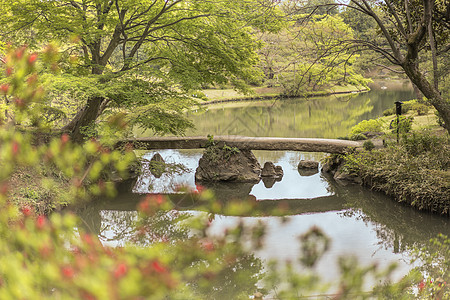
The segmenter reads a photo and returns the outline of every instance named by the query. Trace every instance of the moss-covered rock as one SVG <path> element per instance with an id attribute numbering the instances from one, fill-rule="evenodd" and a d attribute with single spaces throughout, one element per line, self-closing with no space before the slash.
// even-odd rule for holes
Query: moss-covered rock
<path id="1" fill-rule="evenodd" d="M 249 150 L 239 150 L 235 148 L 231 148 L 226 146 L 222 147 L 214 146 L 209 146 L 199 161 L 199 165 L 196 170 L 195 177 L 196 181 L 202 182 L 215 181 L 240 182 L 260 182 L 261 167 L 253 153 Z"/>

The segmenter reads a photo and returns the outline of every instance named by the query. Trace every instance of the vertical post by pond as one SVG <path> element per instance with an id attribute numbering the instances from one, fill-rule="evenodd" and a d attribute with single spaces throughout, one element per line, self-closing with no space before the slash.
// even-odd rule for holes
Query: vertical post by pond
<path id="1" fill-rule="evenodd" d="M 401 109 L 401 105 L 404 103 L 400 101 L 396 101 L 395 103 L 396 107 L 397 123 L 397 143 L 399 143 L 399 130 L 400 116 L 402 112 Z"/>

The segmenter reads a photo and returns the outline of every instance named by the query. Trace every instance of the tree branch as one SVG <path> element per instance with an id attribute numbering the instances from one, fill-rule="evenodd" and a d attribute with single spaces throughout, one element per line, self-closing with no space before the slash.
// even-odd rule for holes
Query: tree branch
<path id="1" fill-rule="evenodd" d="M 369 16 L 373 18 L 376 21 L 384 36 L 388 42 L 390 46 L 396 60 L 400 62 L 404 60 L 403 56 L 400 52 L 395 43 L 392 37 L 377 14 L 372 10 L 370 6 L 366 0 L 361 0 L 364 5 L 366 10 L 367 10 Z M 351 0 L 351 2 L 359 6 L 362 6 L 355 0 Z"/>
<path id="2" fill-rule="evenodd" d="M 394 8 L 393 8 L 391 3 L 390 0 L 385 0 L 386 5 L 387 5 L 389 10 L 394 17 L 396 21 L 396 25 L 400 32 L 403 36 L 405 39 L 407 36 L 407 34 L 405 30 L 399 17 Z M 404 0 L 406 1 L 408 0 Z"/>
<path id="3" fill-rule="evenodd" d="M 411 12 L 409 6 L 409 0 L 404 0 L 405 6 L 405 10 L 407 18 L 408 29 L 408 33 L 411 34 L 413 31 L 413 27 L 411 17 Z"/>
<path id="4" fill-rule="evenodd" d="M 432 17 L 429 17 L 427 26 L 428 30 L 428 34 L 429 42 L 431 50 L 432 57 L 433 73 L 433 80 L 434 88 L 439 91 L 439 75 L 437 57 L 437 52 L 435 40 L 433 31 L 432 22 Z M 431 5 L 424 5 L 425 9 L 428 9 L 429 11 L 430 12 L 426 13 L 431 15 L 434 8 L 434 2 L 433 2 L 429 4 Z M 424 0 L 425 3 L 428 0 Z"/>
<path id="5" fill-rule="evenodd" d="M 183 21 L 196 19 L 198 18 L 207 17 L 211 15 L 209 14 L 205 14 L 203 15 L 199 15 L 191 17 L 187 17 L 181 18 L 173 22 L 155 27 L 150 29 L 150 23 L 147 27 L 144 31 L 144 32 L 139 38 L 139 39 L 135 44 L 129 54 L 127 58 L 128 58 L 121 70 L 122 71 L 128 70 L 130 66 L 131 62 L 132 59 L 137 51 L 151 32 L 172 26 Z M 150 20 L 149 22 L 154 22 L 156 21 L 155 16 L 154 20 Z"/>

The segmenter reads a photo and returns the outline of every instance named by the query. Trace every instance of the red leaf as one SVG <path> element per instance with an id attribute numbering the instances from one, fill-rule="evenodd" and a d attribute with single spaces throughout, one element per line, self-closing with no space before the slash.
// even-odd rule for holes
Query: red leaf
<path id="1" fill-rule="evenodd" d="M 418 285 L 419 291 L 420 292 L 425 288 L 426 284 L 423 279 Z"/>
<path id="2" fill-rule="evenodd" d="M 43 229 L 46 224 L 46 217 L 42 215 L 39 215 L 36 220 L 36 227 L 39 229 Z"/>
<path id="3" fill-rule="evenodd" d="M 73 278 L 73 277 L 75 273 L 74 269 L 70 266 L 66 266 L 61 268 L 61 272 L 64 277 L 69 279 Z"/>
<path id="4" fill-rule="evenodd" d="M 212 251 L 214 250 L 214 246 L 213 242 L 209 241 L 205 241 L 202 245 L 203 248 L 207 251 Z"/>
<path id="5" fill-rule="evenodd" d="M 15 101 L 14 101 L 17 107 L 22 108 L 25 106 L 25 101 L 23 99 L 17 98 L 16 97 Z"/>
<path id="6" fill-rule="evenodd" d="M 0 87 L 0 89 L 3 94 L 7 94 L 8 91 L 10 86 L 8 85 L 10 84 L 2 84 Z"/>
<path id="7" fill-rule="evenodd" d="M 160 262 L 156 260 L 152 262 L 152 266 L 154 270 L 158 273 L 163 273 L 167 272 L 167 270 L 164 266 L 159 263 Z"/>
<path id="8" fill-rule="evenodd" d="M 128 269 L 127 265 L 124 263 L 122 263 L 118 265 L 114 271 L 114 277 L 118 279 L 122 277 L 127 273 Z"/>
<path id="9" fill-rule="evenodd" d="M 61 137 L 61 142 L 63 145 L 67 143 L 68 141 L 69 143 L 70 138 L 68 134 L 64 133 Z"/>
<path id="10" fill-rule="evenodd" d="M 20 149 L 20 146 L 18 142 L 17 141 L 13 141 L 12 144 L 12 153 L 15 157 L 17 155 Z"/>
<path id="11" fill-rule="evenodd" d="M 25 45 L 24 47 L 22 47 L 19 49 L 17 49 L 15 55 L 16 53 L 16 57 L 17 59 L 21 59 L 26 49 Z"/>
<path id="12" fill-rule="evenodd" d="M 164 197 L 161 195 L 157 195 L 155 198 L 156 203 L 159 205 L 163 204 L 165 201 Z"/>
<path id="13" fill-rule="evenodd" d="M 196 187 L 197 191 L 199 192 L 197 193 L 202 193 L 205 189 L 205 187 L 201 185 L 198 185 L 197 183 Z"/>
<path id="14" fill-rule="evenodd" d="M 28 58 L 28 62 L 30 65 L 34 64 L 38 57 L 38 54 L 36 53 L 32 53 Z"/>
<path id="15" fill-rule="evenodd" d="M 24 216 L 27 217 L 31 215 L 32 215 L 32 209 L 27 205 L 25 205 L 21 207 L 21 211 Z"/>

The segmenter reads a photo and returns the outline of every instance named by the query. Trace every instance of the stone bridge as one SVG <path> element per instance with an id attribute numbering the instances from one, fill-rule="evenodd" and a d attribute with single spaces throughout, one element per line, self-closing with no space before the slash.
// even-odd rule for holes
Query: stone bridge
<path id="1" fill-rule="evenodd" d="M 348 150 L 362 147 L 363 142 L 359 141 L 353 141 L 334 139 L 306 138 L 290 138 L 268 137 L 223 136 L 214 136 L 214 142 L 220 146 L 224 144 L 231 147 L 236 147 L 243 150 L 261 150 L 284 151 L 322 152 L 329 153 L 344 153 Z M 146 138 L 126 139 L 119 142 L 118 146 L 128 145 L 132 145 L 134 149 L 147 150 L 174 149 L 191 149 L 206 148 L 210 143 L 209 137 L 150 137 Z"/>

